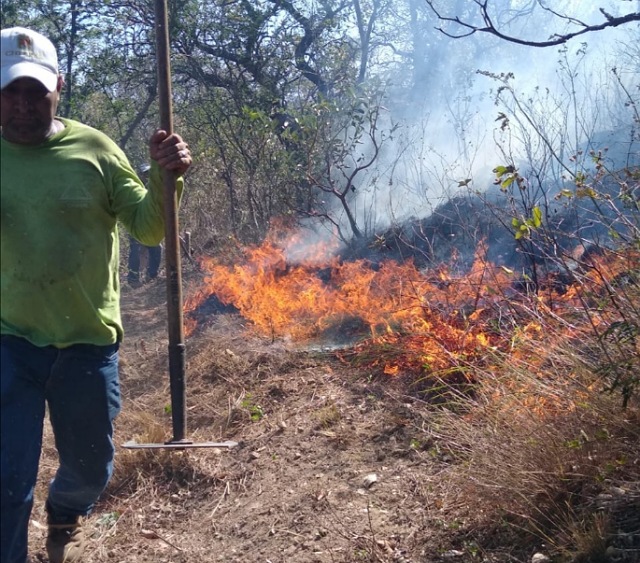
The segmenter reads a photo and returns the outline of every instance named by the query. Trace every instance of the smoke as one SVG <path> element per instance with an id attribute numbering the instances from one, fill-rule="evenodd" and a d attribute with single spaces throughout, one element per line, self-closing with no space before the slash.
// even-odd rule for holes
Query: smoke
<path id="1" fill-rule="evenodd" d="M 367 235 L 412 217 L 424 217 L 452 197 L 470 190 L 483 192 L 493 184 L 493 167 L 513 161 L 523 173 L 542 167 L 548 184 L 559 189 L 568 171 L 590 166 L 589 149 L 607 149 L 611 167 L 638 166 L 638 138 L 633 136 L 629 94 L 638 98 L 639 57 L 634 42 L 639 27 L 634 24 L 586 34 L 558 47 L 538 48 L 513 44 L 481 32 L 460 40 L 447 37 L 434 28 L 443 24 L 424 11 L 422 28 L 425 58 L 421 68 L 410 69 L 398 63 L 389 76 L 386 125 L 401 124 L 394 136 L 385 141 L 375 165 L 358 176 L 358 188 L 349 202 Z M 493 19 L 506 34 L 532 40 L 546 40 L 549 36 L 577 30 L 576 23 L 558 18 L 534 1 L 495 2 L 504 8 Z M 630 2 L 613 1 L 587 2 L 569 0 L 553 3 L 553 10 L 590 25 L 604 21 L 599 8 L 614 16 L 629 12 Z M 422 81 L 407 87 L 407 76 L 418 77 Z M 450 3 L 442 1 L 440 7 L 447 16 Z"/>

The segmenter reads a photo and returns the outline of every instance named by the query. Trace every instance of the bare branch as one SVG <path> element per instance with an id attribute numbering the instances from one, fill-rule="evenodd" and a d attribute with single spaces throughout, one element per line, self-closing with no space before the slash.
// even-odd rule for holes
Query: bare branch
<path id="1" fill-rule="evenodd" d="M 517 44 L 535 47 L 547 47 L 561 45 L 574 38 L 588 33 L 601 31 L 605 29 L 625 25 L 635 21 L 640 21 L 640 12 L 634 12 L 621 16 L 614 17 L 601 8 L 600 13 L 606 18 L 602 23 L 591 25 L 566 15 L 557 12 L 540 3 L 541 7 L 559 18 L 582 27 L 580 30 L 564 34 L 555 34 L 545 41 L 539 41 L 523 39 L 519 37 L 506 34 L 499 30 L 492 21 L 488 11 L 488 0 L 473 0 L 479 7 L 484 26 L 480 26 L 463 20 L 458 16 L 446 16 L 440 13 L 434 5 L 434 0 L 424 0 L 440 21 L 453 23 L 463 29 L 458 34 L 447 31 L 441 27 L 436 28 L 445 35 L 452 38 L 461 38 L 470 36 L 477 32 L 486 33 L 493 35 L 503 40 Z"/>

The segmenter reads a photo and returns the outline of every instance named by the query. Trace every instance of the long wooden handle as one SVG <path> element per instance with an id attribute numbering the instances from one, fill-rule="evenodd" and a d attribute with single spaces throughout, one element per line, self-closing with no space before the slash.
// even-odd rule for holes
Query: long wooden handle
<path id="1" fill-rule="evenodd" d="M 173 433 L 173 442 L 184 440 L 186 432 L 186 397 L 185 352 L 183 320 L 181 265 L 179 247 L 178 204 L 175 173 L 163 169 L 165 232 L 165 250 L 168 316 L 169 356 L 169 368 Z M 157 66 L 160 115 L 160 125 L 169 135 L 173 133 L 171 78 L 168 21 L 168 13 L 166 0 L 155 0 L 155 7 Z"/>

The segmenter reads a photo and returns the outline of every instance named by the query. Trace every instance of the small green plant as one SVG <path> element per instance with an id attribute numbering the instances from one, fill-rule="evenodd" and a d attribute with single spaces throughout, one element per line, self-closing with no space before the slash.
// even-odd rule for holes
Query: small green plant
<path id="1" fill-rule="evenodd" d="M 252 399 L 251 395 L 247 394 L 241 403 L 241 407 L 247 410 L 249 413 L 251 421 L 256 422 L 260 421 L 264 416 L 264 412 L 263 408 L 259 405 L 254 403 Z"/>
<path id="2" fill-rule="evenodd" d="M 540 228 L 542 224 L 542 210 L 537 206 L 532 209 L 531 217 L 523 220 L 516 218 L 517 217 L 512 218 L 512 225 L 515 230 L 515 239 L 517 240 L 521 238 L 530 238 L 532 230 Z"/>
<path id="3" fill-rule="evenodd" d="M 120 513 L 117 511 L 111 511 L 113 512 L 108 512 L 104 514 L 99 517 L 96 523 L 98 527 L 107 528 L 107 529 L 111 528 L 116 525 L 117 522 L 120 517 Z"/>
<path id="4" fill-rule="evenodd" d="M 472 542 L 465 543 L 465 547 L 466 551 L 470 554 L 472 558 L 476 558 L 480 556 L 481 555 L 481 551 L 479 546 L 476 542 L 470 541 Z"/>
<path id="5" fill-rule="evenodd" d="M 493 184 L 499 185 L 502 191 L 506 192 L 512 185 L 515 182 L 517 186 L 523 189 L 525 185 L 525 180 L 518 172 L 516 168 L 512 165 L 503 166 L 499 165 L 492 170 L 496 177 Z"/>

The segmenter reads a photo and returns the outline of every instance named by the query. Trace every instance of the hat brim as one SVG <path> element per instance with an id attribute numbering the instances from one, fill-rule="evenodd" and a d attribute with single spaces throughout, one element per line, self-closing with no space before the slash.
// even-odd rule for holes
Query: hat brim
<path id="1" fill-rule="evenodd" d="M 58 81 L 58 75 L 54 72 L 38 64 L 30 62 L 21 62 L 1 69 L 0 82 L 0 89 L 4 89 L 9 84 L 15 80 L 21 78 L 32 78 L 41 82 L 48 92 L 52 92 L 56 89 Z"/>

